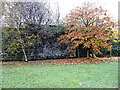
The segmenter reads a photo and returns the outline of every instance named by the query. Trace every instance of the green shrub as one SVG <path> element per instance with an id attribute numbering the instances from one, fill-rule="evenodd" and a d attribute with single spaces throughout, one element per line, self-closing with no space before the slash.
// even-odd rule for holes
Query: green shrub
<path id="1" fill-rule="evenodd" d="M 114 42 L 113 44 L 112 42 L 112 46 L 111 55 L 114 56 L 120 56 L 120 42 L 116 43 L 118 42 Z"/>

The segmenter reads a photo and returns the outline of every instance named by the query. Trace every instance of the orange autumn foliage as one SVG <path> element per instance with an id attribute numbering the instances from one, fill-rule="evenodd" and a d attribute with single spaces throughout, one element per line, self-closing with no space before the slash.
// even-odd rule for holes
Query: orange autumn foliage
<path id="1" fill-rule="evenodd" d="M 94 5 L 95 4 L 87 2 L 89 3 L 84 3 L 84 4 L 82 7 L 78 7 L 74 9 L 67 15 L 65 23 L 63 25 L 67 27 L 65 33 L 65 35 L 62 35 L 57 39 L 61 42 L 58 44 L 64 43 L 68 43 L 72 42 L 74 44 L 69 51 L 71 51 L 77 47 L 81 44 L 83 44 L 84 48 L 92 48 L 92 49 L 94 53 L 98 53 L 103 54 L 100 51 L 100 49 L 101 47 L 110 49 L 111 43 L 112 42 L 107 43 L 106 44 L 107 40 L 111 40 L 110 35 L 110 33 L 111 29 L 117 27 L 117 23 L 113 21 L 111 21 L 111 17 L 107 14 L 107 10 L 103 10 L 102 7 L 94 7 Z"/>

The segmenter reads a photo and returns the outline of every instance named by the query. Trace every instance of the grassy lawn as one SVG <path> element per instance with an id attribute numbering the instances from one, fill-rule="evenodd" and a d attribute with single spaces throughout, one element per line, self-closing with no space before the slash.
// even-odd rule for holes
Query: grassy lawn
<path id="1" fill-rule="evenodd" d="M 108 62 L 110 63 L 92 64 L 87 64 L 69 65 L 25 65 L 17 67 L 18 66 L 4 66 L 2 70 L 2 76 L 3 74 L 2 83 L 2 87 L 5 88 L 118 88 L 118 63 L 116 62 Z"/>

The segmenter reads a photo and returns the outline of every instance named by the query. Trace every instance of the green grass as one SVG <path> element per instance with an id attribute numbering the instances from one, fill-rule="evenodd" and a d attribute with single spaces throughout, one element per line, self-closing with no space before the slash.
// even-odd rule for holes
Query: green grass
<path id="1" fill-rule="evenodd" d="M 26 65 L 18 67 L 14 66 L 4 66 L 2 70 L 2 76 L 3 74 L 2 83 L 2 87 L 5 88 L 118 88 L 118 63 L 116 62 L 109 62 L 111 63 L 93 64 L 88 64 L 70 65 L 38 65 L 34 66 Z M 42 66 L 43 68 L 40 67 Z"/>

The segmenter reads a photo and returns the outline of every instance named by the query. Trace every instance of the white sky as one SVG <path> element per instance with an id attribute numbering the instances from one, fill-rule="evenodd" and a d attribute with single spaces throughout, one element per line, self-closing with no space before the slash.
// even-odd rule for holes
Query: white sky
<path id="1" fill-rule="evenodd" d="M 64 18 L 66 15 L 67 14 L 71 11 L 69 10 L 71 10 L 76 7 L 79 6 L 80 6 L 84 3 L 83 2 L 87 1 L 94 2 L 98 5 L 96 6 L 100 6 L 104 7 L 102 8 L 109 11 L 108 12 L 111 16 L 112 17 L 116 20 L 118 20 L 118 3 L 120 0 L 25 0 L 26 1 L 34 1 L 32 2 L 39 1 L 48 1 L 52 3 L 51 5 L 53 10 L 53 8 L 54 6 L 57 1 L 58 1 L 59 5 L 60 11 L 61 16 L 60 19 Z M 24 0 L 4 0 L 6 1 L 24 1 Z M 1 0 L 3 1 L 5 1 L 3 0 Z"/>
<path id="2" fill-rule="evenodd" d="M 111 14 L 110 15 L 115 19 L 118 20 L 118 3 L 120 0 L 51 0 L 51 3 L 56 3 L 56 1 L 58 1 L 61 15 L 60 19 L 61 19 L 67 15 L 65 14 L 68 14 L 70 10 L 71 10 L 75 7 L 77 6 L 81 6 L 83 2 L 87 1 L 94 2 L 100 6 L 104 7 L 102 8 L 109 11 L 107 12 Z"/>

